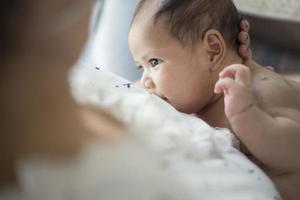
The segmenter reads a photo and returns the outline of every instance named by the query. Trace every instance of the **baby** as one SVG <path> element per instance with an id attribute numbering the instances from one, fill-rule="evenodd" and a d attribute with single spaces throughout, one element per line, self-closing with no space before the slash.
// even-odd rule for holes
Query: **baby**
<path id="1" fill-rule="evenodd" d="M 239 56 L 237 39 L 239 32 L 240 15 L 231 0 L 167 0 L 163 1 L 153 0 L 142 0 L 138 6 L 129 33 L 129 46 L 137 66 L 144 70 L 141 79 L 141 84 L 148 90 L 171 104 L 179 111 L 191 114 L 196 114 L 212 126 L 219 127 L 226 127 L 232 130 L 242 142 L 244 146 L 242 150 L 254 161 L 261 166 L 276 184 L 284 199 L 289 200 L 298 199 L 300 194 L 300 134 L 300 84 L 290 81 L 270 70 L 265 69 L 251 61 L 247 66 L 243 65 L 243 59 Z"/>

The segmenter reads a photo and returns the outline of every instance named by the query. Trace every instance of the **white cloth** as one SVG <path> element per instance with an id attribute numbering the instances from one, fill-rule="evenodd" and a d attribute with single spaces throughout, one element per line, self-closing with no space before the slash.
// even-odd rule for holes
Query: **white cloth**
<path id="1" fill-rule="evenodd" d="M 183 114 L 178 112 L 167 103 L 143 90 L 127 85 L 127 81 L 102 70 L 88 68 L 81 66 L 73 71 L 71 80 L 73 88 L 73 93 L 81 103 L 92 103 L 110 109 L 115 115 L 129 125 L 128 136 L 125 140 L 113 145 L 98 143 L 90 144 L 77 158 L 64 161 L 51 161 L 37 158 L 20 162 L 18 170 L 20 187 L 18 191 L 13 189 L 0 193 L 0 199 L 19 200 L 65 200 L 69 199 L 76 200 L 88 199 L 93 200 L 184 200 L 197 200 L 201 199 L 212 200 L 252 200 L 259 199 L 270 200 L 279 199 L 279 195 L 269 178 L 256 166 L 232 146 L 233 135 L 225 129 L 214 129 L 198 118 Z"/>
<path id="2" fill-rule="evenodd" d="M 205 156 L 200 152 L 193 151 L 193 155 L 181 154 L 188 146 L 177 144 L 165 151 L 151 151 L 132 139 L 126 142 L 113 146 L 106 146 L 100 143 L 91 144 L 77 159 L 66 161 L 49 161 L 42 159 L 28 160 L 19 164 L 19 179 L 20 189 L 0 194 L 0 200 L 80 200 L 84 199 L 95 200 L 161 200 L 165 199 L 176 200 L 197 200 L 201 199 L 218 200 L 252 200 L 256 199 L 273 200 L 278 195 L 267 177 L 254 165 L 236 151 L 232 149 L 225 150 Z M 199 149 L 206 151 L 206 147 L 204 146 Z M 206 138 L 206 142 L 211 141 Z"/>

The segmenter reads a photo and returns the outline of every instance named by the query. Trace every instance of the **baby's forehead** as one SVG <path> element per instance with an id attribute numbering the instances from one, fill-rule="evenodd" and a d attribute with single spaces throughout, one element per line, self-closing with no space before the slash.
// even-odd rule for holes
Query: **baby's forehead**
<path id="1" fill-rule="evenodd" d="M 146 12 L 151 10 L 153 14 L 153 15 L 159 10 L 161 9 L 167 0 L 144 0 L 144 1 L 138 12 L 138 13 L 142 13 L 146 11 Z"/>
<path id="2" fill-rule="evenodd" d="M 136 24 L 137 22 L 146 23 L 152 23 L 154 22 L 154 18 L 155 14 L 159 8 L 158 3 L 159 5 L 162 0 L 146 0 L 143 5 L 139 8 L 135 16 L 134 17 L 133 21 L 134 23 L 132 24 Z"/>

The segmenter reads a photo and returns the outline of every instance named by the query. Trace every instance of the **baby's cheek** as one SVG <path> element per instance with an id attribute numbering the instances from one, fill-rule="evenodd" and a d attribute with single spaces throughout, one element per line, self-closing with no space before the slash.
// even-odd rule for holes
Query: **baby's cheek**
<path id="1" fill-rule="evenodd" d="M 158 80 L 154 80 L 156 83 L 156 89 L 165 96 L 167 96 L 167 95 L 172 93 L 175 88 L 177 88 L 177 84 L 173 82 L 173 80 L 167 76 L 160 76 L 156 79 Z"/>

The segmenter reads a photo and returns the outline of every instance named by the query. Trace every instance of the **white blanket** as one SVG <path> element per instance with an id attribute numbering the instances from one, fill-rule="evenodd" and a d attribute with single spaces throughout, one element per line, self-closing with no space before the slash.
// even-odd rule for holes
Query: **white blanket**
<path id="1" fill-rule="evenodd" d="M 200 119 L 186 114 L 180 113 L 167 103 L 156 96 L 144 90 L 137 88 L 128 81 L 99 68 L 94 68 L 80 65 L 73 70 L 71 82 L 74 96 L 82 103 L 93 103 L 109 109 L 115 116 L 129 125 L 130 129 L 131 139 L 145 147 L 159 157 L 166 161 L 171 169 L 176 171 L 172 176 L 179 181 L 182 186 L 183 191 L 187 190 L 191 198 L 178 198 L 181 199 L 226 199 L 230 200 L 239 199 L 275 199 L 279 196 L 270 180 L 262 171 L 237 150 L 232 146 L 237 146 L 235 137 L 226 129 L 219 129 L 213 128 Z M 174 194 L 171 199 L 177 199 Z"/>
<path id="2" fill-rule="evenodd" d="M 12 191 L 2 192 L 2 198 L 21 199 L 16 194 L 31 200 L 39 199 L 48 200 L 86 199 L 117 200 L 197 200 L 201 199 L 210 200 L 274 200 L 281 199 L 274 186 L 268 177 L 255 165 L 233 147 L 233 136 L 228 130 L 212 128 L 200 119 L 177 112 L 174 108 L 157 97 L 143 90 L 136 88 L 127 81 L 100 69 L 85 67 L 81 65 L 72 72 L 71 80 L 74 96 L 82 103 L 92 103 L 107 108 L 118 118 L 128 124 L 129 130 L 129 135 L 126 140 L 115 146 L 107 146 L 100 143 L 90 144 L 77 160 L 58 162 L 39 160 L 24 161 L 19 165 L 21 192 Z"/>

